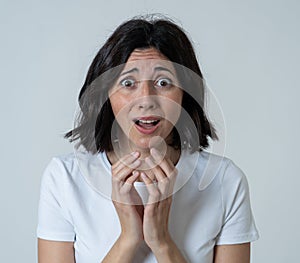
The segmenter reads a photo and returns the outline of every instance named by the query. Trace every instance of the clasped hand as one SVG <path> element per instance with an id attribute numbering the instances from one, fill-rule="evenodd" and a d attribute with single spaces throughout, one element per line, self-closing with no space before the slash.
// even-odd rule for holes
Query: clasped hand
<path id="1" fill-rule="evenodd" d="M 168 224 L 169 214 L 172 202 L 172 195 L 177 175 L 177 170 L 169 158 L 163 158 L 157 150 L 153 148 L 150 151 L 151 155 L 144 160 L 151 169 L 151 175 L 155 175 L 153 179 L 145 172 L 138 171 L 142 161 L 138 159 L 140 154 L 136 152 L 126 155 L 112 166 L 112 200 L 118 214 L 122 230 L 121 235 L 124 240 L 134 246 L 139 244 L 144 240 L 153 252 L 163 246 L 168 244 L 171 240 L 168 229 Z M 149 195 L 147 203 L 143 205 L 142 201 L 133 184 L 140 176 L 145 184 Z"/>

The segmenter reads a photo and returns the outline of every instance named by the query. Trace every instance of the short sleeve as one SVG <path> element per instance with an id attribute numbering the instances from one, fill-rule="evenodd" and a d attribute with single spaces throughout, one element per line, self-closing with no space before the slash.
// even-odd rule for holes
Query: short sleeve
<path id="1" fill-rule="evenodd" d="M 75 237 L 74 228 L 67 210 L 65 202 L 65 198 L 64 179 L 66 175 L 66 171 L 62 165 L 57 158 L 53 158 L 48 165 L 45 170 L 42 177 L 40 191 L 40 196 L 38 210 L 38 216 L 37 237 L 42 239 L 60 241 L 74 241 Z"/>
<path id="2" fill-rule="evenodd" d="M 251 242 L 257 240 L 259 236 L 254 220 L 251 208 L 248 182 L 246 177 L 242 170 L 231 161 L 230 161 L 225 171 L 221 182 L 223 209 L 223 224 L 220 232 L 216 240 L 216 245 L 235 244 Z"/>

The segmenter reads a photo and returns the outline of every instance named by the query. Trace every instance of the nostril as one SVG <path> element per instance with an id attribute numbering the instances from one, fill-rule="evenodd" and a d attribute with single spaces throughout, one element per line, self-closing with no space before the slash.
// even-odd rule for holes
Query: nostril
<path id="1" fill-rule="evenodd" d="M 142 108 L 145 109 L 149 109 L 147 108 L 151 109 L 156 108 L 158 106 L 158 102 L 156 96 L 143 96 L 137 99 L 136 104 L 137 108 L 142 109 Z"/>
<path id="2" fill-rule="evenodd" d="M 140 104 L 139 103 L 138 108 L 142 109 L 146 108 L 144 109 L 150 109 L 154 108 L 154 105 L 152 104 Z"/>

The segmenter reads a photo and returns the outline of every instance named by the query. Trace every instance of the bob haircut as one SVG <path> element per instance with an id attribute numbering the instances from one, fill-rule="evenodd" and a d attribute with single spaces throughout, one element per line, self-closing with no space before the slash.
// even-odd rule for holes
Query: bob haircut
<path id="1" fill-rule="evenodd" d="M 168 59 L 175 64 L 184 66 L 187 70 L 183 73 L 179 72 L 175 66 L 179 81 L 185 89 L 183 91 L 182 107 L 189 115 L 193 123 L 194 129 L 184 123 L 186 118 L 180 116 L 178 122 L 181 130 L 176 130 L 177 124 L 172 131 L 172 141 L 167 143 L 176 149 L 188 147 L 192 152 L 201 151 L 209 146 L 208 136 L 214 140 L 218 139 L 215 129 L 208 120 L 204 111 L 205 92 L 203 77 L 199 66 L 191 43 L 187 36 L 181 28 L 167 18 L 153 18 L 137 17 L 129 20 L 120 25 L 112 34 L 98 52 L 89 68 L 85 81 L 79 95 L 80 114 L 76 118 L 75 128 L 66 133 L 64 137 L 71 142 L 79 140 L 76 147 L 83 146 L 89 152 L 93 153 L 113 150 L 112 137 L 115 133 L 112 128 L 115 119 L 108 96 L 108 90 L 113 84 L 121 69 L 119 69 L 108 77 L 104 73 L 125 64 L 132 52 L 136 49 L 140 49 L 155 48 Z M 191 84 L 189 71 L 198 76 L 197 80 Z M 185 86 L 185 79 L 189 79 L 189 84 Z M 186 87 L 190 87 L 188 91 Z"/>

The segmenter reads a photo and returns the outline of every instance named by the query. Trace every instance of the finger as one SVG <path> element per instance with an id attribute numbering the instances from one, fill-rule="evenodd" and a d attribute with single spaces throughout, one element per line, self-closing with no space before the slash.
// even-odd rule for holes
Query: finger
<path id="1" fill-rule="evenodd" d="M 145 173 L 146 173 L 147 176 L 153 181 L 157 181 L 157 180 L 152 169 L 147 169 L 149 170 L 141 170 Z"/>
<path id="2" fill-rule="evenodd" d="M 140 155 L 139 152 L 133 152 L 131 153 L 126 155 L 117 161 L 112 167 L 112 168 L 116 173 L 120 171 L 125 166 L 130 166 L 139 156 Z"/>
<path id="3" fill-rule="evenodd" d="M 158 166 L 153 162 L 152 158 L 148 157 L 147 158 L 146 156 L 145 161 L 149 166 L 153 172 L 155 177 L 157 180 L 158 181 L 162 181 L 167 178 L 166 177 L 166 176 Z"/>
<path id="4" fill-rule="evenodd" d="M 151 154 L 151 155 L 155 161 L 160 161 L 158 164 L 164 172 L 168 178 L 172 173 L 174 169 L 175 168 L 173 163 L 170 161 L 168 161 L 168 158 L 164 158 L 161 160 L 161 155 L 155 148 L 151 148 L 150 152 Z"/>
<path id="5" fill-rule="evenodd" d="M 167 196 L 172 195 L 174 192 L 174 188 L 178 173 L 178 171 L 175 167 L 174 170 L 172 172 L 170 177 L 169 178 L 169 187 L 168 191 Z"/>
<path id="6" fill-rule="evenodd" d="M 141 164 L 141 161 L 137 159 L 139 155 L 139 152 L 134 152 L 125 156 L 117 162 L 116 166 L 113 166 L 112 169 L 112 173 L 114 178 L 120 181 L 121 180 L 125 181 L 124 180 L 129 174 Z"/>
<path id="7" fill-rule="evenodd" d="M 159 166 L 163 171 L 165 175 L 166 175 L 168 180 L 163 182 L 162 184 L 159 184 L 159 188 L 164 196 L 168 196 L 172 194 L 177 176 L 178 173 L 176 168 L 172 162 L 169 158 L 164 158 L 159 164 Z M 154 155 L 157 159 L 157 160 L 161 160 L 161 154 L 154 148 L 153 147 L 150 151 L 154 159 Z"/>
<path id="8" fill-rule="evenodd" d="M 133 172 L 128 178 L 125 182 L 123 186 L 122 185 L 122 190 L 120 190 L 124 193 L 128 193 L 131 189 L 133 185 L 133 184 L 137 179 L 139 176 L 139 172 L 137 171 L 133 171 Z"/>
<path id="9" fill-rule="evenodd" d="M 137 204 L 142 204 L 141 198 L 140 198 L 138 194 L 135 190 L 133 186 L 133 184 L 137 179 L 139 175 L 138 171 L 134 171 L 128 178 L 124 183 L 122 186 L 117 186 L 115 183 L 113 186 L 114 191 L 112 192 L 114 193 L 112 196 L 113 200 L 117 201 L 117 202 L 130 205 Z"/>
<path id="10" fill-rule="evenodd" d="M 141 172 L 141 176 L 143 180 L 144 181 L 148 191 L 149 195 L 148 204 L 150 204 L 158 202 L 160 197 L 160 193 L 158 189 L 151 179 L 143 172 Z"/>
<path id="11" fill-rule="evenodd" d="M 114 172 L 114 178 L 119 181 L 125 181 L 128 176 L 141 164 L 141 161 L 139 160 L 135 160 L 134 162 L 129 165 L 131 166 L 126 166 L 124 165 L 118 172 Z"/>
<path id="12" fill-rule="evenodd" d="M 152 170 L 158 182 L 157 186 L 162 196 L 164 197 L 168 195 L 170 186 L 168 185 L 170 184 L 169 179 L 164 173 L 160 167 L 154 164 L 154 162 L 150 159 L 152 158 L 147 157 L 145 160 L 150 167 L 153 167 Z"/>

